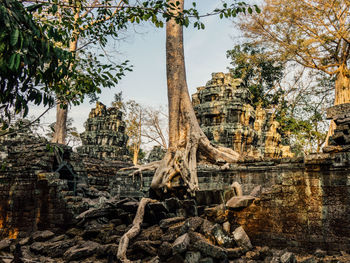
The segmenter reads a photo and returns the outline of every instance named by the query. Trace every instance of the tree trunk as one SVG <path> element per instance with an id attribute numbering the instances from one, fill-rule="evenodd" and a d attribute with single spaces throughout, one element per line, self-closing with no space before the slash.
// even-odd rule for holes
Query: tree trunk
<path id="1" fill-rule="evenodd" d="M 233 162 L 238 160 L 239 154 L 230 149 L 213 146 L 201 130 L 195 115 L 190 98 L 187 86 L 185 68 L 183 41 L 183 30 L 182 26 L 176 23 L 174 19 L 167 21 L 166 30 L 166 57 L 167 77 L 168 95 L 169 117 L 169 139 L 168 150 L 155 173 L 151 185 L 152 189 L 157 190 L 161 189 L 165 192 L 169 189 L 173 188 L 172 180 L 179 175 L 187 187 L 189 192 L 193 193 L 198 189 L 197 166 L 197 158 L 199 157 L 213 163 Z M 183 10 L 184 0 L 170 0 L 169 2 L 176 2 L 180 3 L 178 12 L 175 12 L 176 15 Z"/>
<path id="2" fill-rule="evenodd" d="M 138 149 L 136 142 L 133 147 L 133 164 L 136 165 L 138 164 L 138 159 L 139 147 Z"/>
<path id="3" fill-rule="evenodd" d="M 56 118 L 56 122 L 54 128 L 54 132 L 53 137 L 51 141 L 54 143 L 65 144 L 65 140 L 67 132 L 67 118 L 68 112 L 67 108 L 63 108 L 61 107 L 61 103 L 58 102 L 57 105 Z"/>
<path id="4" fill-rule="evenodd" d="M 350 101 L 350 86 L 349 69 L 345 66 L 347 65 L 342 65 L 339 69 L 339 70 L 336 76 L 335 87 L 335 98 L 334 105 L 344 104 L 345 103 L 349 103 Z M 335 121 L 331 121 L 330 124 L 326 140 L 326 146 L 328 145 L 328 141 L 329 137 L 333 135 L 336 127 Z"/>
<path id="5" fill-rule="evenodd" d="M 350 102 L 350 79 L 348 74 L 349 70 L 346 66 L 341 66 L 338 73 L 336 77 L 335 86 L 335 101 L 334 105 L 337 105 L 341 104 L 348 103 Z"/>
<path id="6" fill-rule="evenodd" d="M 68 107 L 61 107 L 61 104 L 65 105 L 64 104 L 63 102 L 57 102 L 56 123 L 54 129 L 54 133 L 52 141 L 53 143 L 66 144 L 65 140 L 67 133 L 67 125 Z M 73 39 L 69 44 L 69 51 L 72 52 L 76 52 L 78 43 L 78 37 L 79 36 L 74 33 L 73 34 Z M 75 22 L 79 18 L 79 14 L 78 11 L 75 15 Z"/>

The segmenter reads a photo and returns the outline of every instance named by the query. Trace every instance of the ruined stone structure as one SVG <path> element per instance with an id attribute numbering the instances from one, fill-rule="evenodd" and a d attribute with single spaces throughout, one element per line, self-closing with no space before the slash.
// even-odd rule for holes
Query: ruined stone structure
<path id="1" fill-rule="evenodd" d="M 323 152 L 334 152 L 349 151 L 350 149 L 350 103 L 345 103 L 347 104 L 343 104 L 337 105 L 332 107 L 327 110 L 327 118 L 332 120 L 336 123 L 336 128 L 333 135 L 329 139 L 328 146 L 323 148 Z"/>
<path id="2" fill-rule="evenodd" d="M 67 146 L 49 143 L 46 139 L 31 134 L 29 130 L 22 130 L 21 132 L 10 136 L 0 137 L 0 219 L 0 237 L 8 237 L 12 238 L 38 230 L 51 229 L 63 229 L 69 226 L 75 215 L 89 208 L 92 200 L 108 194 L 110 180 L 120 168 L 131 165 L 121 161 L 106 161 L 98 159 L 82 157 Z"/>
<path id="3" fill-rule="evenodd" d="M 115 107 L 108 108 L 100 102 L 96 102 L 96 107 L 91 110 L 89 117 L 85 123 L 85 131 L 81 135 L 83 146 L 77 148 L 77 151 L 81 154 L 86 155 L 90 157 L 108 160 L 120 160 L 124 161 L 129 160 L 126 144 L 128 139 L 127 135 L 125 133 L 125 123 L 122 119 L 122 112 Z"/>
<path id="4" fill-rule="evenodd" d="M 198 87 L 196 93 L 192 95 L 192 101 L 199 122 L 203 131 L 213 143 L 231 148 L 240 153 L 247 153 L 248 155 L 270 157 L 274 158 L 281 157 L 289 157 L 293 156 L 288 146 L 281 145 L 281 136 L 277 131 L 279 123 L 273 119 L 273 114 L 267 110 L 259 108 L 255 110 L 251 105 L 251 95 L 248 89 L 240 86 L 241 79 L 233 79 L 231 73 L 212 73 L 212 79 L 203 87 Z"/>

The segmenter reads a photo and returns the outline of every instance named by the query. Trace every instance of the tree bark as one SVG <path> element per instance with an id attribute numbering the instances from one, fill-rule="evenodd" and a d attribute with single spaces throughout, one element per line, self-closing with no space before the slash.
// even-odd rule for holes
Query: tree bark
<path id="1" fill-rule="evenodd" d="M 350 101 L 350 84 L 349 69 L 345 66 L 347 65 L 342 65 L 341 67 L 340 65 L 338 72 L 336 76 L 335 85 L 335 98 L 334 105 L 344 104 L 345 103 L 349 103 Z M 329 137 L 331 137 L 334 133 L 335 128 L 336 130 L 336 125 L 334 121 L 332 120 L 329 127 L 328 133 L 326 138 L 326 142 L 325 146 L 329 145 L 328 144 Z"/>
<path id="2" fill-rule="evenodd" d="M 349 69 L 345 66 L 341 66 L 338 73 L 337 74 L 335 84 L 335 101 L 334 105 L 337 105 L 350 102 L 350 84 Z"/>
<path id="3" fill-rule="evenodd" d="M 58 102 L 57 105 L 56 118 L 56 122 L 54 128 L 54 133 L 51 142 L 56 143 L 62 144 L 66 144 L 66 141 L 65 141 L 67 133 L 67 118 L 68 112 L 67 108 L 63 108 L 61 107 L 61 103 Z"/>
<path id="4" fill-rule="evenodd" d="M 60 104 L 65 105 L 65 103 L 60 101 L 57 102 L 56 123 L 54 128 L 54 132 L 52 141 L 53 143 L 66 144 L 65 137 L 66 139 L 67 133 L 67 122 L 68 110 L 68 106 L 63 108 Z M 73 39 L 70 41 L 69 46 L 69 51 L 72 52 L 76 52 L 78 44 L 78 37 L 77 30 L 74 30 L 73 35 Z M 75 22 L 77 22 L 79 17 L 79 12 L 76 12 L 75 16 Z"/>
<path id="5" fill-rule="evenodd" d="M 213 163 L 232 162 L 237 161 L 239 154 L 230 149 L 212 145 L 202 131 L 199 125 L 192 106 L 187 86 L 183 44 L 183 30 L 182 26 L 176 23 L 175 19 L 171 19 L 167 22 L 166 29 L 166 56 L 167 78 L 168 94 L 169 116 L 169 139 L 168 150 L 155 173 L 152 182 L 151 187 L 159 193 L 161 188 L 165 193 L 168 189 L 173 189 L 172 180 L 179 175 L 191 194 L 198 190 L 197 165 L 197 159 L 199 156 L 204 159 Z M 179 9 L 174 12 L 174 16 L 183 11 L 184 1 L 169 0 L 169 3 L 179 3 Z"/>

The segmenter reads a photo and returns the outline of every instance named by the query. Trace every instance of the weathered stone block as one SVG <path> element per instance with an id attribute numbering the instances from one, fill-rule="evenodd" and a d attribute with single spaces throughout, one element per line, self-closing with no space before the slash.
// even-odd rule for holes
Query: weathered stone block
<path id="1" fill-rule="evenodd" d="M 188 234 L 187 233 L 182 235 L 176 239 L 172 246 L 172 251 L 174 255 L 176 254 L 180 254 L 185 251 L 186 251 L 188 246 L 189 246 L 190 240 L 190 238 Z"/>

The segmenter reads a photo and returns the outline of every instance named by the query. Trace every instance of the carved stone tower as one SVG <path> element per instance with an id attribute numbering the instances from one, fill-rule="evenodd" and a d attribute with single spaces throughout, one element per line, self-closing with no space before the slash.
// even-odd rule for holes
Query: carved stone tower
<path id="1" fill-rule="evenodd" d="M 289 150 L 289 146 L 283 146 L 281 143 L 281 136 L 277 130 L 279 123 L 273 119 L 273 114 L 261 108 L 255 109 L 252 105 L 250 91 L 246 88 L 240 86 L 241 79 L 234 79 L 230 73 L 213 73 L 211 80 L 207 82 L 206 86 L 197 88 L 197 92 L 192 95 L 192 101 L 197 118 L 203 131 L 213 143 L 230 148 L 240 153 L 245 153 L 249 155 L 271 157 L 281 157 L 294 156 Z"/>
<path id="2" fill-rule="evenodd" d="M 81 135 L 83 146 L 77 148 L 77 151 L 81 154 L 85 154 L 90 157 L 109 160 L 119 160 L 124 161 L 129 160 L 126 144 L 128 139 L 127 135 L 125 133 L 125 123 L 122 119 L 122 112 L 115 107 L 106 108 L 106 106 L 99 102 L 96 102 L 96 108 L 92 109 L 87 120 L 84 125 L 86 130 Z"/>

